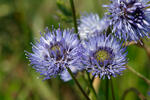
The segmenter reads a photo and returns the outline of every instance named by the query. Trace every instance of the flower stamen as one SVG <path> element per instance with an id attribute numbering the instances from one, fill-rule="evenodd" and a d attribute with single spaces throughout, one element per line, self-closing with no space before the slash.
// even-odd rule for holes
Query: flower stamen
<path id="1" fill-rule="evenodd" d="M 98 50 L 100 51 L 96 52 L 95 57 L 96 55 L 96 60 L 102 62 L 105 60 L 106 60 L 110 59 L 110 55 L 107 51 L 103 50 Z"/>

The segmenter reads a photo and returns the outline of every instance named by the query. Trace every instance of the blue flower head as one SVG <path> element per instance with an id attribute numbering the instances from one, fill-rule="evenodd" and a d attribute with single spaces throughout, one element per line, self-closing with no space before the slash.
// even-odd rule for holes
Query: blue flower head
<path id="1" fill-rule="evenodd" d="M 46 32 L 44 36 L 41 36 L 40 41 L 35 43 L 32 48 L 33 53 L 26 53 L 29 60 L 30 60 L 31 64 L 36 71 L 40 73 L 44 78 L 44 79 L 48 79 L 52 77 L 54 77 L 58 75 L 65 74 L 63 73 L 67 71 L 66 67 L 69 67 L 71 70 L 76 69 L 76 71 L 74 71 L 74 73 L 78 71 L 78 70 L 82 68 L 79 68 L 80 64 L 78 62 L 80 58 L 80 52 L 79 45 L 80 47 L 80 42 L 78 39 L 76 34 L 74 34 L 73 30 L 68 30 L 70 29 L 65 30 L 61 30 L 60 28 L 56 29 L 52 29 L 52 31 L 50 31 Z"/>
<path id="2" fill-rule="evenodd" d="M 139 38 L 148 37 L 149 39 L 150 29 L 150 11 L 149 4 L 145 3 L 147 2 L 143 0 L 112 0 L 112 3 L 110 5 L 106 5 L 104 6 L 109 8 L 108 9 L 109 13 L 106 13 L 110 19 L 110 25 L 112 26 L 112 30 L 119 39 L 123 39 L 125 40 L 138 42 L 137 41 L 141 39 Z"/>
<path id="3" fill-rule="evenodd" d="M 99 35 L 101 36 L 96 36 L 91 38 L 87 41 L 85 41 L 85 43 L 84 47 L 85 51 L 82 57 L 83 60 L 82 61 L 83 65 L 86 66 L 87 70 L 97 77 L 103 78 L 108 77 L 109 80 L 111 76 L 114 76 L 114 78 L 117 74 L 121 74 L 121 70 L 122 72 L 125 68 L 125 64 L 127 63 L 126 55 L 128 54 L 125 51 L 126 49 L 127 48 L 122 46 L 122 43 L 118 42 L 114 37 L 110 35 L 109 36 L 103 35 Z"/>
<path id="4" fill-rule="evenodd" d="M 99 33 L 97 34 L 101 33 L 108 28 L 109 24 L 109 22 L 106 18 L 100 19 L 98 15 L 99 14 L 95 14 L 91 13 L 91 14 L 82 15 L 79 21 L 79 28 L 78 26 L 79 34 L 81 39 L 87 39 L 88 37 L 95 36 L 96 33 Z"/>

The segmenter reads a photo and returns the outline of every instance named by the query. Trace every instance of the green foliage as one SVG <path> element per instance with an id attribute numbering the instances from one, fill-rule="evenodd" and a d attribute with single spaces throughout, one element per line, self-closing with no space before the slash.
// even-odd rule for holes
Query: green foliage
<path id="1" fill-rule="evenodd" d="M 71 9 L 68 9 L 70 8 L 65 5 L 65 1 L 61 0 L 57 0 L 57 5 L 59 9 L 64 15 L 70 17 L 68 16 L 72 16 L 72 14 Z"/>

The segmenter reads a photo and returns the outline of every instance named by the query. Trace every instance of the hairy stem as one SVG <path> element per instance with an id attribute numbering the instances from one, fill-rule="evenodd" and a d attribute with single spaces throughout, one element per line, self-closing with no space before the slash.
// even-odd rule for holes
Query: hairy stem
<path id="1" fill-rule="evenodd" d="M 70 3 L 72 11 L 73 18 L 74 24 L 75 32 L 78 33 L 78 29 L 77 25 L 76 14 L 74 3 L 74 1 L 72 0 L 70 0 Z"/>
<path id="2" fill-rule="evenodd" d="M 66 66 L 67 70 L 71 76 L 72 78 L 75 82 L 78 87 L 84 96 L 87 100 L 90 100 L 86 93 L 85 92 L 77 80 L 74 76 L 71 70 L 69 70 L 71 69 L 67 67 Z"/>
<path id="3" fill-rule="evenodd" d="M 125 42 L 124 46 L 136 45 L 135 44 L 137 43 L 133 41 L 129 42 Z"/>
<path id="4" fill-rule="evenodd" d="M 135 88 L 131 87 L 133 88 L 130 88 L 126 90 L 125 91 L 122 96 L 122 99 L 120 100 L 125 100 L 126 95 L 130 92 L 132 92 L 136 93 L 141 100 L 146 100 L 146 97 Z"/>
<path id="5" fill-rule="evenodd" d="M 115 96 L 114 92 L 113 83 L 112 79 L 110 79 L 111 88 L 112 96 L 113 100 L 115 100 Z"/>
<path id="6" fill-rule="evenodd" d="M 149 85 L 150 85 L 150 80 L 148 79 L 144 76 L 138 72 L 133 69 L 132 67 L 127 66 L 125 67 L 129 70 L 142 79 Z"/>

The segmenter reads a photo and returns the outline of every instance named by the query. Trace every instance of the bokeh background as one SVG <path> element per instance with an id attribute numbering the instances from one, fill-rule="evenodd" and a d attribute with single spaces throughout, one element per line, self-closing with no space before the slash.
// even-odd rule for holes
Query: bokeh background
<path id="1" fill-rule="evenodd" d="M 40 32 L 44 33 L 46 27 L 49 27 L 51 30 L 52 25 L 57 28 L 59 24 L 64 28 L 73 28 L 71 9 L 70 5 L 69 0 L 0 0 L 0 100 L 85 100 L 81 93 L 78 89 L 73 81 L 64 82 L 58 77 L 48 80 L 44 81 L 40 78 L 38 78 L 39 74 L 35 72 L 35 71 L 32 67 L 28 65 L 29 63 L 25 56 L 24 50 L 31 52 L 31 42 L 35 43 L 35 40 L 38 40 L 40 36 Z M 131 88 L 135 88 L 139 91 L 146 97 L 150 100 L 150 87 L 141 79 L 134 74 L 127 70 L 125 70 L 122 76 L 118 76 L 117 78 L 113 78 L 114 87 L 116 100 L 120 100 L 123 94 L 127 89 Z M 150 60 L 146 53 L 144 49 L 134 45 L 128 47 L 128 57 L 129 63 L 127 64 L 145 76 L 150 80 Z M 109 4 L 109 0 L 75 0 L 75 5 L 77 14 L 77 18 L 79 18 L 81 14 L 85 12 L 90 13 L 98 13 L 100 16 L 102 18 L 106 9 L 102 8 L 102 4 Z M 106 85 L 106 80 L 101 80 L 95 79 L 96 83 L 98 95 L 98 100 L 105 100 Z M 81 84 L 85 91 L 88 91 L 87 82 L 84 77 L 84 72 L 78 74 L 77 78 Z M 133 92 L 129 92 L 125 100 L 140 100 L 137 95 Z M 144 41 L 150 48 L 150 40 L 144 40 Z M 112 100 L 111 92 L 109 88 L 109 100 Z"/>

